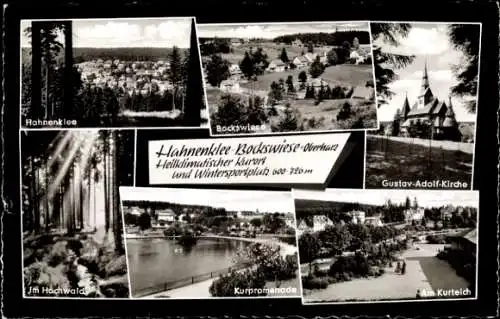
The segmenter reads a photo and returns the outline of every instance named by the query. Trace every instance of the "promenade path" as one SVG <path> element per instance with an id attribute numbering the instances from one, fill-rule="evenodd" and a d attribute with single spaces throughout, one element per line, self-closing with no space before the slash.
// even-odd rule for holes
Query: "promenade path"
<path id="1" fill-rule="evenodd" d="M 369 138 L 384 139 L 388 139 L 394 141 L 413 144 L 427 147 L 431 144 L 431 147 L 438 148 L 442 147 L 444 150 L 459 151 L 469 154 L 473 154 L 474 148 L 474 143 L 457 142 L 449 141 L 435 140 L 429 141 L 429 139 L 414 138 L 404 137 L 388 136 L 374 135 L 370 135 Z"/>
<path id="2" fill-rule="evenodd" d="M 468 284 L 466 280 L 457 275 L 454 269 L 447 263 L 435 257 L 439 249 L 443 249 L 444 245 L 439 244 L 435 245 L 431 244 L 415 244 L 413 248 L 404 252 L 400 257 L 406 261 L 406 275 L 395 274 L 394 270 L 396 263 L 393 264 L 394 268 L 385 268 L 386 273 L 382 276 L 377 278 L 355 279 L 351 281 L 338 283 L 329 285 L 326 289 L 318 290 L 304 290 L 304 303 L 335 301 L 349 301 L 356 300 L 360 301 L 381 300 L 390 300 L 416 298 L 416 293 L 418 289 L 428 291 L 440 289 L 461 288 L 467 288 Z"/>
<path id="3" fill-rule="evenodd" d="M 219 277 L 217 277 L 190 285 L 151 295 L 143 298 L 149 299 L 154 298 L 188 299 L 199 299 L 214 298 L 209 294 L 209 289 L 212 284 Z M 297 293 L 291 296 L 289 294 L 275 295 L 270 296 L 273 297 L 300 297 L 300 286 L 299 273 L 297 272 L 296 278 L 281 282 L 280 287 L 281 288 L 293 287 Z M 275 282 L 267 282 L 265 288 L 276 288 Z M 238 271 L 242 272 L 243 270 Z"/>

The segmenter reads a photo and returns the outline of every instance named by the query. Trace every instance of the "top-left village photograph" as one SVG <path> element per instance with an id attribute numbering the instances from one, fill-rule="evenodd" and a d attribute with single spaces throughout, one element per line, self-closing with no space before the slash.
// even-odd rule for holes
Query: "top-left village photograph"
<path id="1" fill-rule="evenodd" d="M 21 88 L 20 126 L 25 129 L 127 127 L 208 127 L 208 115 L 204 92 L 195 18 L 191 17 L 171 17 L 165 18 L 88 19 L 60 20 L 22 20 L 20 32 Z"/>

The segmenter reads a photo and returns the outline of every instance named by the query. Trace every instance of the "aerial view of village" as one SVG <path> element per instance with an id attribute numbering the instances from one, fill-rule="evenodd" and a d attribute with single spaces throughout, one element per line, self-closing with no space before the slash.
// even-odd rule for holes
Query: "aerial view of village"
<path id="1" fill-rule="evenodd" d="M 293 200 L 290 192 L 152 188 L 122 187 L 120 191 L 126 236 L 126 245 L 130 274 L 132 298 L 148 298 L 204 299 L 222 297 L 242 298 L 247 297 L 300 297 Z"/>
<path id="2" fill-rule="evenodd" d="M 374 84 L 374 74 L 372 62 L 371 41 L 368 22 L 316 22 L 312 23 L 210 24 L 197 24 L 212 134 L 236 134 L 355 129 L 378 129 Z"/>
<path id="3" fill-rule="evenodd" d="M 477 230 L 479 193 L 474 191 L 426 190 L 350 190 L 328 189 L 324 191 L 294 191 L 302 291 L 303 303 L 318 303 L 402 300 L 415 300 L 475 298 L 477 279 Z"/>
<path id="4" fill-rule="evenodd" d="M 93 20 L 43 21 L 23 20 L 21 24 L 22 70 L 21 125 L 28 128 L 51 127 L 86 127 L 165 126 L 198 127 L 209 124 L 201 76 L 201 68 L 194 18 L 153 18 L 148 19 L 115 19 Z"/>
<path id="5" fill-rule="evenodd" d="M 476 122 L 477 92 L 479 80 L 478 72 L 481 24 L 405 23 L 385 23 L 371 23 L 374 51 L 379 124 L 379 131 L 372 131 L 367 135 L 366 176 L 366 188 L 393 188 L 404 187 L 458 189 L 471 189 Z"/>

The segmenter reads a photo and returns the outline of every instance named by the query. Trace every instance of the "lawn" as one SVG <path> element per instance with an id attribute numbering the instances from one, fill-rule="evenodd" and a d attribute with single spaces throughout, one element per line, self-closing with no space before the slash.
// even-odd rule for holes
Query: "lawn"
<path id="1" fill-rule="evenodd" d="M 348 64 L 341 64 L 343 65 L 330 66 L 326 68 L 324 73 L 320 76 L 327 82 L 334 83 L 337 85 L 343 85 L 348 84 L 352 86 L 365 86 L 367 81 L 373 81 L 373 68 L 371 64 L 360 65 Z"/>
<path id="2" fill-rule="evenodd" d="M 359 128 L 377 128 L 376 108 L 374 103 L 361 100 L 346 99 L 324 100 L 318 105 L 314 105 L 314 100 L 309 99 L 305 100 L 291 100 L 291 107 L 299 113 L 300 121 L 306 122 L 306 130 L 336 130 L 351 129 L 356 122 L 361 121 L 362 123 Z M 351 110 L 352 114 L 349 119 L 337 121 L 337 115 L 345 102 L 351 103 Z"/>
<path id="3" fill-rule="evenodd" d="M 382 180 L 397 181 L 409 181 L 414 182 L 418 180 L 423 181 L 442 180 L 466 182 L 470 188 L 472 169 L 472 161 L 473 157 L 472 153 L 468 153 L 460 150 L 452 150 L 448 148 L 434 147 L 429 152 L 429 147 L 417 143 L 413 143 L 411 138 L 404 139 L 399 137 L 397 141 L 387 138 L 380 138 L 368 135 L 366 149 L 366 188 L 382 188 Z"/>
<path id="4" fill-rule="evenodd" d="M 362 65 L 344 64 L 342 65 L 330 66 L 326 68 L 324 73 L 320 77 L 327 82 L 334 86 L 338 85 L 343 87 L 348 86 L 365 86 L 367 81 L 373 81 L 372 65 Z M 279 72 L 267 73 L 258 77 L 257 81 L 241 84 L 241 87 L 260 90 L 269 90 L 272 82 L 279 82 L 280 79 L 286 80 L 288 76 L 292 75 L 295 83 L 298 84 L 298 76 L 301 71 L 308 73 L 308 68 L 290 70 L 283 72 Z"/>

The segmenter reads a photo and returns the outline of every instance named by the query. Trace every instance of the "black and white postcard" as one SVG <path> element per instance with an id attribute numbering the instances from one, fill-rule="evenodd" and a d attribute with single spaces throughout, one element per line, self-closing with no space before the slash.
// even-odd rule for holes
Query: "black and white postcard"
<path id="1" fill-rule="evenodd" d="M 130 272 L 132 298 L 170 298 L 181 299 L 234 298 L 253 298 L 258 297 L 275 298 L 300 297 L 293 202 L 291 192 L 193 189 L 151 188 L 121 187 L 120 191 L 126 236 L 126 247 Z"/>
<path id="2" fill-rule="evenodd" d="M 475 298 L 477 289 L 477 263 L 478 213 L 479 193 L 474 191 L 400 190 L 350 190 L 328 189 L 324 191 L 294 191 L 303 302 L 307 304 L 388 301 L 397 301 Z"/>
<path id="3" fill-rule="evenodd" d="M 413 188 L 446 189 L 471 189 L 472 185 L 479 79 L 481 24 L 410 23 L 372 22 L 371 27 L 374 43 L 375 71 L 380 128 L 378 132 L 369 132 L 367 136 L 366 165 L 366 188 Z"/>
<path id="4" fill-rule="evenodd" d="M 202 85 L 200 63 L 194 18 L 145 18 L 141 19 L 123 19 L 26 20 L 21 21 L 21 126 L 27 128 L 118 127 L 199 127 L 207 123 L 205 100 Z"/>
<path id="5" fill-rule="evenodd" d="M 378 129 L 374 87 L 374 79 L 369 22 L 358 22 L 265 23 L 245 24 L 198 24 L 198 31 L 206 88 L 212 134 L 253 134 L 308 131 L 338 131 L 354 129 Z"/>

